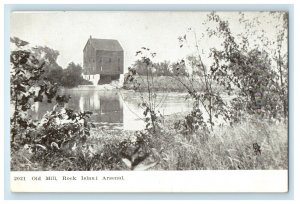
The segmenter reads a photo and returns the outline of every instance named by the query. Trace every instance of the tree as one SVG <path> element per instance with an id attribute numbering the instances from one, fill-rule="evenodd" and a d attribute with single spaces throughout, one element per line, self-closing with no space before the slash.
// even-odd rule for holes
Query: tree
<path id="1" fill-rule="evenodd" d="M 38 46 L 33 49 L 34 54 L 42 57 L 45 63 L 44 68 L 44 72 L 43 77 L 46 77 L 48 81 L 53 82 L 51 83 L 56 83 L 60 85 L 62 84 L 63 70 L 61 66 L 57 64 L 57 59 L 59 55 L 59 51 L 53 49 L 46 46 Z"/>
<path id="2" fill-rule="evenodd" d="M 42 56 L 34 52 L 32 48 L 25 48 L 30 43 L 16 38 L 11 38 L 11 42 L 16 46 L 11 52 L 10 59 L 11 65 L 10 74 L 11 88 L 11 104 L 12 108 L 11 121 L 11 134 L 12 164 L 12 169 L 21 167 L 19 166 L 14 166 L 15 162 L 19 161 L 16 157 L 16 152 L 20 149 L 29 148 L 31 153 L 29 158 L 22 156 L 29 167 L 37 161 L 43 163 L 47 161 L 57 154 L 61 157 L 68 153 L 72 155 L 81 154 L 85 151 L 82 147 L 85 143 L 88 136 L 91 125 L 87 120 L 92 113 L 87 111 L 78 113 L 70 109 L 65 108 L 64 104 L 68 102 L 69 97 L 57 95 L 58 85 L 50 82 L 43 76 L 45 63 Z M 46 98 L 49 104 L 55 97 L 56 103 L 53 109 L 47 112 L 40 121 L 32 119 L 28 112 L 33 102 L 41 102 Z M 34 162 L 29 161 L 33 158 Z M 78 148 L 73 148 L 74 146 Z"/>
<path id="3" fill-rule="evenodd" d="M 275 118 L 279 119 L 279 115 L 286 117 L 286 113 L 287 105 L 285 101 L 287 97 L 285 94 L 287 89 L 283 83 L 279 83 L 283 80 L 277 80 L 283 77 L 283 73 L 281 69 L 280 63 L 276 62 L 279 70 L 273 68 L 271 47 L 268 39 L 264 35 L 264 31 L 262 34 L 258 34 L 258 38 L 261 43 L 259 44 L 254 43 L 252 47 L 247 39 L 248 30 L 242 37 L 242 43 L 238 43 L 230 29 L 227 21 L 222 20 L 219 16 L 212 12 L 209 17 L 214 22 L 217 24 L 217 30 L 211 30 L 210 32 L 224 39 L 223 45 L 223 49 L 212 49 L 211 55 L 214 59 L 214 65 L 210 68 L 215 74 L 215 79 L 229 91 L 233 90 L 237 90 L 237 97 L 235 97 L 232 104 L 233 106 L 233 110 L 244 110 L 251 114 L 258 114 L 264 117 Z M 241 22 L 245 21 L 242 16 Z M 282 105 L 278 102 L 282 100 Z M 249 28 L 253 28 L 253 24 Z"/>
<path id="4" fill-rule="evenodd" d="M 76 63 L 72 62 L 68 64 L 67 68 L 63 70 L 63 76 L 61 80 L 62 85 L 66 87 L 75 87 L 82 84 L 91 84 L 91 82 L 89 82 L 83 79 L 82 74 L 82 67 L 78 64 L 74 64 Z"/>
<path id="5" fill-rule="evenodd" d="M 153 75 L 154 76 L 171 76 L 172 74 L 170 66 L 170 62 L 168 61 L 163 61 L 165 62 L 160 62 L 156 63 L 152 62 L 153 70 L 152 69 Z M 145 63 L 140 59 L 136 60 L 132 67 L 133 67 L 140 76 L 147 76 L 147 69 L 148 69 Z"/>
<path id="6" fill-rule="evenodd" d="M 181 48 L 188 45 L 188 39 L 194 43 L 193 47 L 195 50 L 193 55 L 189 55 L 186 60 L 182 60 L 178 63 L 177 70 L 180 70 L 180 67 L 186 67 L 187 63 L 191 65 L 192 73 L 188 76 L 189 80 L 189 83 L 185 83 L 181 78 L 176 75 L 176 79 L 186 88 L 189 94 L 194 100 L 193 109 L 191 113 L 186 118 L 184 124 L 188 129 L 193 131 L 198 129 L 202 126 L 203 130 L 208 130 L 208 125 L 212 131 L 215 124 L 214 119 L 221 117 L 226 120 L 229 118 L 224 100 L 222 99 L 220 90 L 215 88 L 214 73 L 212 69 L 208 69 L 214 65 L 203 61 L 203 51 L 200 50 L 199 40 L 196 31 L 189 27 L 188 33 L 178 37 L 180 49 Z M 199 87 L 202 87 L 202 89 L 198 91 L 194 85 L 195 82 L 199 84 Z M 207 120 L 204 119 L 204 113 L 209 116 Z"/>
<path id="7" fill-rule="evenodd" d="M 176 62 L 175 64 L 175 62 L 171 64 L 171 70 L 172 76 L 180 76 L 187 77 L 189 76 L 189 72 L 188 74 L 187 69 L 185 63 L 180 62 Z"/>
<path id="8" fill-rule="evenodd" d="M 12 125 L 11 131 L 12 135 L 11 142 L 14 143 L 16 135 L 20 135 L 18 139 L 26 139 L 31 133 L 27 131 L 29 127 L 36 127 L 36 123 L 32 120 L 28 120 L 28 115 L 27 110 L 31 108 L 31 103 L 35 101 L 43 101 L 44 94 L 47 98 L 49 103 L 55 95 L 58 87 L 55 85 L 53 85 L 46 80 L 41 78 L 44 72 L 43 68 L 45 64 L 37 55 L 33 53 L 31 49 L 24 47 L 30 43 L 15 37 L 11 38 L 11 42 L 16 45 L 16 49 L 12 51 L 10 56 L 11 66 L 11 102 L 14 107 L 11 120 Z"/>
<path id="9" fill-rule="evenodd" d="M 46 46 L 42 47 L 43 46 L 38 46 L 33 49 L 33 53 L 42 57 L 45 63 L 43 68 L 44 72 L 43 77 L 45 77 L 48 81 L 52 83 L 56 83 L 61 86 L 65 86 L 71 88 L 71 87 L 75 87 L 79 85 L 87 85 L 92 84 L 92 83 L 86 80 L 85 81 L 81 75 L 82 73 L 82 68 L 79 64 L 75 64 L 74 62 L 69 63 L 66 69 L 63 69 L 57 62 L 58 57 L 59 55 L 59 51 L 53 49 Z"/>
<path id="10" fill-rule="evenodd" d="M 155 68 L 156 69 L 155 74 L 158 76 L 172 76 L 170 65 L 170 62 L 168 61 L 162 61 L 164 62 L 154 63 L 153 65 Z"/>
<path id="11" fill-rule="evenodd" d="M 137 60 L 136 60 L 132 66 L 132 67 L 137 73 L 138 74 L 141 76 L 145 76 L 147 73 L 147 69 L 146 64 L 142 62 L 143 61 L 139 59 Z"/>
<path id="12" fill-rule="evenodd" d="M 288 13 L 286 12 L 271 12 L 271 14 L 275 16 L 276 20 L 277 18 L 279 23 L 280 22 L 276 27 L 278 31 L 276 44 L 277 44 L 276 48 L 274 52 L 273 51 L 274 55 L 273 59 L 276 61 L 276 66 L 278 71 L 280 82 L 281 91 L 280 92 L 280 98 L 282 102 L 282 107 L 285 119 L 286 118 L 288 117 L 288 103 L 287 99 L 288 85 L 288 56 L 289 55 L 285 54 L 288 50 L 287 51 L 288 35 Z"/>

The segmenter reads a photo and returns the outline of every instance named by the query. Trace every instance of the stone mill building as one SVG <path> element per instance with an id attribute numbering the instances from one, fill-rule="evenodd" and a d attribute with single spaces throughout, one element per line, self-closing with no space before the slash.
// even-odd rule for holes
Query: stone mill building
<path id="1" fill-rule="evenodd" d="M 90 36 L 83 50 L 83 77 L 88 80 L 93 82 L 94 85 L 101 84 L 107 84 L 114 80 L 119 79 L 121 74 L 123 74 L 124 68 L 124 53 L 123 49 L 118 41 L 113 39 L 97 39 Z"/>

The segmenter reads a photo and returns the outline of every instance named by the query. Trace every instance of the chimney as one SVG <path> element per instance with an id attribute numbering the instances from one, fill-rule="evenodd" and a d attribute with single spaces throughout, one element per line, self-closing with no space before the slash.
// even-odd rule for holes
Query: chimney
<path id="1" fill-rule="evenodd" d="M 92 35 L 90 35 L 90 39 L 92 39 Z"/>

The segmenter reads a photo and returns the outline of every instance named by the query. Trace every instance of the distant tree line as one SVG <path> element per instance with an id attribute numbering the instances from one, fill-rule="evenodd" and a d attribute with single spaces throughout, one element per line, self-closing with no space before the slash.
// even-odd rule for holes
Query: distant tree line
<path id="1" fill-rule="evenodd" d="M 153 68 L 151 70 L 153 76 L 173 76 L 179 71 L 178 67 L 178 63 L 172 63 L 169 61 L 164 61 L 162 62 L 152 63 Z M 138 74 L 142 76 L 146 76 L 147 74 L 147 68 L 149 72 L 149 69 L 146 63 L 143 61 L 139 59 L 140 60 L 136 60 L 132 67 Z M 182 76 L 188 76 L 188 73 L 186 67 L 181 67 L 180 71 Z"/>
<path id="2" fill-rule="evenodd" d="M 45 61 L 44 72 L 43 77 L 44 77 L 49 81 L 52 83 L 57 83 L 57 84 L 62 86 L 72 88 L 70 87 L 75 87 L 79 85 L 87 85 L 92 84 L 90 81 L 83 79 L 82 75 L 83 69 L 79 64 L 75 64 L 74 62 L 70 62 L 66 68 L 64 69 L 57 63 L 57 59 L 59 55 L 59 51 L 53 49 L 46 46 L 39 46 L 35 48 L 35 54 L 42 55 L 43 55 Z"/>

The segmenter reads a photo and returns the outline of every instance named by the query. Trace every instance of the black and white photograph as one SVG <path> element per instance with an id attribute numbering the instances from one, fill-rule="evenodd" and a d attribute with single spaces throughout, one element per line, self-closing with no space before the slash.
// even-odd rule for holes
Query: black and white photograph
<path id="1" fill-rule="evenodd" d="M 287 169 L 288 136 L 287 132 L 288 112 L 288 13 L 283 12 L 107 12 L 68 12 L 11 12 L 11 51 L 10 55 L 11 107 L 11 171 L 90 171 L 113 170 L 246 170 Z"/>
<path id="2" fill-rule="evenodd" d="M 289 115 L 288 86 L 289 55 L 288 50 L 288 37 L 289 13 L 281 11 L 22 11 L 15 11 L 10 14 L 10 166 L 11 172 L 54 171 L 191 171 L 214 170 L 288 170 L 288 119 Z M 107 179 L 125 179 L 121 176 Z"/>

